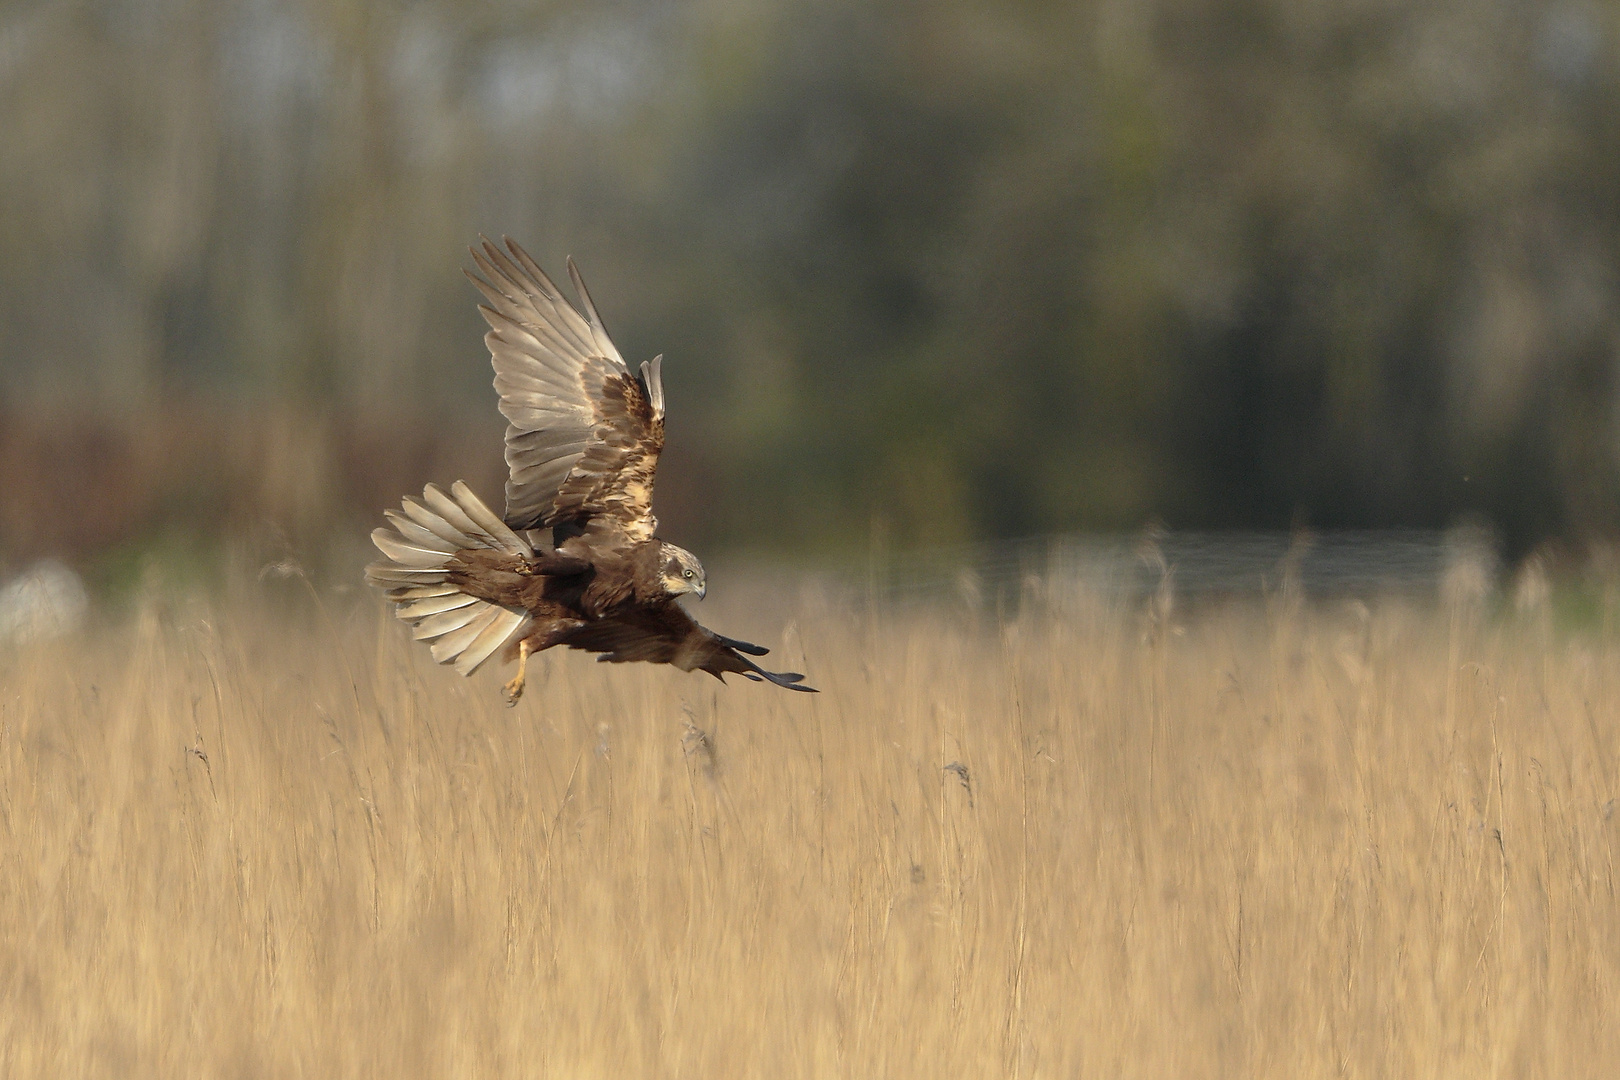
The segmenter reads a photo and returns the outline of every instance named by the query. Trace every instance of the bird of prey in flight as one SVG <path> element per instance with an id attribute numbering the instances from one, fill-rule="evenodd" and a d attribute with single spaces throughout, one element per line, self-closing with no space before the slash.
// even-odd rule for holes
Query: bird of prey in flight
<path id="1" fill-rule="evenodd" d="M 798 674 L 768 672 L 750 660 L 768 649 L 713 633 L 697 623 L 676 601 L 685 594 L 706 595 L 706 572 L 694 554 L 658 538 L 650 501 L 658 457 L 664 442 L 664 400 L 658 356 L 632 373 L 613 344 L 571 259 L 567 266 L 584 311 L 577 310 L 525 251 L 509 238 L 503 251 L 487 239 L 471 253 L 481 275 L 467 274 L 489 303 L 482 306 L 502 414 L 508 419 L 504 455 L 509 467 L 504 516 L 497 516 L 461 481 L 446 492 L 430 483 L 420 501 L 406 496 L 401 512 L 384 511 L 393 529 L 375 529 L 371 538 L 386 558 L 367 567 L 366 580 L 380 588 L 437 659 L 467 676 L 499 651 L 518 661 L 518 672 L 505 688 L 509 704 L 522 696 L 529 655 L 558 645 L 594 652 L 605 662 L 649 661 L 722 676 L 729 671 L 797 691 L 812 691 Z"/>

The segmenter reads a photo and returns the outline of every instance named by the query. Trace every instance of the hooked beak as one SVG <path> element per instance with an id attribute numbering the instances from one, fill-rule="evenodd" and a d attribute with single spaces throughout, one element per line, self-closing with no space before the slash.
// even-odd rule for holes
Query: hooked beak
<path id="1" fill-rule="evenodd" d="M 706 582 L 700 584 L 696 590 L 695 589 L 697 597 L 701 600 L 706 596 Z"/>

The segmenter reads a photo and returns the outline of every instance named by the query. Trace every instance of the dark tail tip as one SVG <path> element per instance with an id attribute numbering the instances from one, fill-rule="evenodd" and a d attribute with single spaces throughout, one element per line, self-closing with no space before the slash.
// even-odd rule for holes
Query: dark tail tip
<path id="1" fill-rule="evenodd" d="M 784 688 L 798 691 L 815 693 L 819 691 L 812 687 L 802 684 L 803 674 L 789 672 L 781 673 L 764 672 L 765 676 L 775 684 Z"/>
<path id="2" fill-rule="evenodd" d="M 764 647 L 747 642 L 722 636 L 716 635 L 722 644 L 743 653 L 754 656 L 762 656 L 769 653 L 769 649 Z"/>

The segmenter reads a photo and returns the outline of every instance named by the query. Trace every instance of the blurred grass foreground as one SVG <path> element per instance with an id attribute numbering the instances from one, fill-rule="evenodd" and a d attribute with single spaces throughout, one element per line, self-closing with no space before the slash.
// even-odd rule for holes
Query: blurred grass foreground
<path id="1" fill-rule="evenodd" d="M 824 690 L 812 698 L 640 666 L 548 654 L 519 709 L 503 707 L 493 670 L 465 681 L 436 666 L 374 602 L 309 589 L 296 577 L 243 580 L 212 601 L 150 591 L 128 611 L 64 639 L 0 652 L 0 1074 L 7 1076 L 354 1076 L 1604 1076 L 1620 1056 L 1620 924 L 1614 917 L 1620 650 L 1611 612 L 1578 634 L 1555 628 L 1544 588 L 1495 613 L 1463 582 L 1439 605 L 1399 599 L 1308 604 L 1294 588 L 1178 618 L 1173 600 L 1031 597 L 1011 617 L 844 602 L 808 590 L 790 610 L 755 606 L 723 625 L 767 642 Z"/>

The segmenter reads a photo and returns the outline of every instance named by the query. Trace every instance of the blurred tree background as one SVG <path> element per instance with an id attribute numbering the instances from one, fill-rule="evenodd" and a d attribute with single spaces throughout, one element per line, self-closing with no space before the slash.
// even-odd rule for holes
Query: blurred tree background
<path id="1" fill-rule="evenodd" d="M 507 0 L 8 0 L 0 20 L 0 556 L 62 551 L 82 559 L 160 541 L 272 529 L 305 542 L 370 523 L 403 493 L 462 476 L 497 497 L 501 430 L 463 249 L 480 233 L 514 235 L 550 269 L 573 253 L 627 358 L 663 353 L 672 420 L 658 499 L 665 535 L 706 552 L 737 548 L 852 555 L 879 535 L 895 547 L 1165 521 L 1172 527 L 1442 525 L 1470 511 L 1494 520 L 1513 548 L 1616 531 L 1620 496 L 1620 8 L 1598 3 L 1515 0 L 725 0 L 520 3 Z"/>

